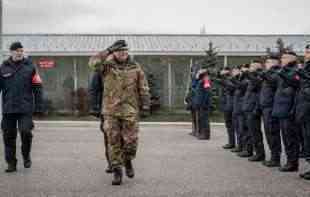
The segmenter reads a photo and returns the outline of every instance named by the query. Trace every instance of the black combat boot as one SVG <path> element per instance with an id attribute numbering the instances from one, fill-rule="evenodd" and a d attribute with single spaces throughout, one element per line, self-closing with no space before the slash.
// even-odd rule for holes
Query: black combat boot
<path id="1" fill-rule="evenodd" d="M 112 169 L 111 165 L 108 165 L 105 171 L 105 172 L 109 174 L 112 173 L 113 173 L 113 169 Z"/>
<path id="2" fill-rule="evenodd" d="M 236 153 L 242 152 L 242 148 L 239 146 L 237 146 L 231 150 L 231 152 Z"/>
<path id="3" fill-rule="evenodd" d="M 222 147 L 224 149 L 232 149 L 236 147 L 232 144 L 227 144 Z"/>
<path id="4" fill-rule="evenodd" d="M 247 158 L 252 156 L 254 154 L 246 150 L 242 150 L 244 151 L 238 153 L 237 155 L 242 158 Z"/>
<path id="5" fill-rule="evenodd" d="M 252 156 L 248 159 L 250 162 L 258 162 L 266 160 L 265 159 L 265 155 L 263 154 L 256 154 Z"/>
<path id="6" fill-rule="evenodd" d="M 16 168 L 17 164 L 18 163 L 10 163 L 9 162 L 8 167 L 5 171 L 6 173 L 10 173 L 18 171 L 17 170 L 17 166 Z"/>
<path id="7" fill-rule="evenodd" d="M 123 174 L 122 169 L 121 167 L 117 167 L 113 169 L 114 177 L 113 177 L 114 179 L 112 181 L 112 185 L 120 185 L 122 184 L 122 180 Z"/>
<path id="8" fill-rule="evenodd" d="M 134 178 L 135 174 L 133 166 L 131 160 L 127 160 L 125 163 L 125 168 L 127 177 L 130 178 Z"/>
<path id="9" fill-rule="evenodd" d="M 301 179 L 302 178 L 306 180 L 310 180 L 310 171 L 308 171 L 299 175 Z"/>
<path id="10" fill-rule="evenodd" d="M 280 167 L 280 159 L 271 159 L 269 160 L 263 161 L 263 165 L 270 168 L 275 167 Z"/>
<path id="11" fill-rule="evenodd" d="M 24 168 L 31 168 L 32 164 L 32 162 L 29 156 L 28 158 L 24 158 Z"/>
<path id="12" fill-rule="evenodd" d="M 287 164 L 279 168 L 279 171 L 282 172 L 297 172 L 299 167 L 298 162 L 287 162 Z"/>

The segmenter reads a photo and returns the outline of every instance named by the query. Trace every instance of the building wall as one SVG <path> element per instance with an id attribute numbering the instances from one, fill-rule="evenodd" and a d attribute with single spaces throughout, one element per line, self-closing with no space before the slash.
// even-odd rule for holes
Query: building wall
<path id="1" fill-rule="evenodd" d="M 55 57 L 31 57 L 35 63 L 41 58 L 47 58 L 55 61 L 55 68 L 45 69 L 39 68 L 40 74 L 44 82 L 45 92 L 46 97 L 51 103 L 51 105 L 55 110 L 63 112 L 72 112 L 79 101 L 73 96 L 74 91 L 80 89 L 80 93 L 86 93 L 88 88 L 92 73 L 91 69 L 87 65 L 89 57 Z M 188 83 L 191 62 L 196 63 L 194 62 L 202 57 L 194 56 L 135 56 L 134 59 L 142 65 L 146 74 L 153 74 L 156 79 L 156 83 L 161 100 L 162 106 L 180 107 L 184 106 L 183 101 Z M 234 65 L 248 62 L 255 57 L 227 57 L 227 65 Z M 224 65 L 224 57 L 219 57 L 220 66 Z"/>

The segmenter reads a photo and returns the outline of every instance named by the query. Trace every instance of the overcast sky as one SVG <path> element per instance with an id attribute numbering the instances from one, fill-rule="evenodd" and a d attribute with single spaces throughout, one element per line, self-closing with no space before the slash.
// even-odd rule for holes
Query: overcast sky
<path id="1" fill-rule="evenodd" d="M 161 33 L 196 34 L 200 32 L 200 28 L 204 25 L 206 26 L 206 33 L 219 34 L 274 34 L 279 33 L 284 34 L 288 33 L 295 34 L 310 34 L 310 0 L 196 0 L 90 0 L 3 0 L 4 4 L 4 33 L 113 33 Z"/>

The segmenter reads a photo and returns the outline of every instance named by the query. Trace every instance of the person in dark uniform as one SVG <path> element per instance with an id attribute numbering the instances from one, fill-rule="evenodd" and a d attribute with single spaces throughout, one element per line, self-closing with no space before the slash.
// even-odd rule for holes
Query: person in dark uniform
<path id="1" fill-rule="evenodd" d="M 240 157 L 251 157 L 253 154 L 253 147 L 251 141 L 251 136 L 248 127 L 246 123 L 246 115 L 243 109 L 243 104 L 245 99 L 245 95 L 249 82 L 248 78 L 246 78 L 246 75 L 249 70 L 250 65 L 248 64 L 245 64 L 241 65 L 239 78 L 238 80 L 234 79 L 233 82 L 236 86 L 237 92 L 237 97 L 233 99 L 237 99 L 234 102 L 234 111 L 237 112 L 237 120 L 236 120 L 238 127 L 238 132 L 240 136 L 240 142 L 242 149 L 242 151 L 237 154 Z"/>
<path id="2" fill-rule="evenodd" d="M 277 84 L 277 88 L 274 99 L 274 103 L 272 115 L 280 120 L 280 127 L 282 134 L 285 150 L 287 157 L 287 163 L 283 166 L 278 169 L 282 172 L 293 172 L 298 171 L 299 163 L 299 147 L 297 126 L 295 121 L 294 108 L 295 101 L 296 91 L 299 87 L 299 81 L 298 77 L 295 72 L 297 67 L 297 55 L 292 51 L 287 50 L 282 54 L 281 59 L 282 68 L 279 74 L 279 79 Z"/>
<path id="3" fill-rule="evenodd" d="M 259 74 L 262 70 L 262 63 L 258 60 L 254 60 L 250 65 L 249 71 L 244 73 L 245 76 L 248 80 L 248 84 L 244 98 L 242 109 L 245 114 L 245 118 L 249 136 L 250 136 L 250 140 L 255 152 L 253 156 L 248 159 L 249 161 L 256 162 L 265 160 L 265 151 L 263 141 L 263 136 L 261 126 L 261 113 L 259 109 L 259 95 L 261 88 L 261 84 L 262 80 L 259 78 Z"/>
<path id="4" fill-rule="evenodd" d="M 198 71 L 197 75 L 197 79 L 199 79 L 198 83 L 194 91 L 193 106 L 197 113 L 196 119 L 198 127 L 198 134 L 197 138 L 200 140 L 209 140 L 210 138 L 210 132 L 209 115 L 211 96 L 210 92 L 211 86 L 211 82 L 209 78 L 208 73 L 206 69 L 202 69 Z"/>
<path id="5" fill-rule="evenodd" d="M 231 151 L 237 153 L 238 156 L 244 157 L 248 157 L 252 156 L 252 150 L 248 134 L 248 130 L 245 123 L 245 118 L 244 113 L 242 110 L 242 105 L 245 93 L 247 86 L 247 81 L 244 77 L 244 72 L 248 70 L 249 66 L 250 65 L 241 65 L 233 69 L 232 73 L 233 77 L 232 76 L 231 82 L 233 83 L 235 91 L 234 90 L 233 103 L 233 123 L 237 136 L 237 138 L 238 146 L 234 149 Z"/>
<path id="6" fill-rule="evenodd" d="M 17 129 L 19 130 L 22 143 L 21 150 L 24 162 L 24 168 L 30 168 L 32 164 L 30 152 L 31 152 L 32 142 L 33 137 L 32 130 L 34 126 L 32 118 L 34 113 L 43 113 L 42 81 L 36 69 L 31 60 L 25 57 L 23 47 L 20 42 L 14 42 L 10 47 L 11 56 L 3 62 L 0 68 L 0 89 L 2 92 L 2 109 L 3 116 L 1 126 L 3 133 L 5 156 L 6 162 L 8 163 L 8 167 L 5 172 L 9 173 L 17 171 L 16 147 Z"/>
<path id="7" fill-rule="evenodd" d="M 97 118 L 100 118 L 100 129 L 102 132 L 104 136 L 105 155 L 108 165 L 106 169 L 107 174 L 108 173 L 113 173 L 109 155 L 109 146 L 107 133 L 104 130 L 104 117 L 101 112 L 102 107 L 102 103 L 103 89 L 104 91 L 103 84 L 103 83 L 100 71 L 95 70 L 92 77 L 89 88 L 90 114 Z"/>
<path id="8" fill-rule="evenodd" d="M 310 163 L 310 44 L 306 46 L 305 51 L 305 63 L 303 68 L 299 69 L 297 71 L 300 78 L 300 89 L 297 96 L 296 103 L 296 120 L 299 126 L 300 125 L 301 125 L 304 142 L 304 150 L 305 158 L 308 163 Z M 310 170 L 300 174 L 300 177 L 306 180 L 310 180 Z"/>
<path id="9" fill-rule="evenodd" d="M 278 73 L 281 68 L 280 63 L 279 54 L 270 54 L 265 59 L 265 69 L 261 76 L 263 80 L 262 87 L 259 97 L 260 108 L 262 111 L 263 122 L 266 139 L 269 149 L 271 153 L 271 157 L 270 160 L 265 160 L 263 163 L 264 166 L 271 167 L 280 167 L 280 159 L 282 150 L 281 145 L 281 141 L 279 120 L 272 116 L 272 111 L 274 100 L 275 93 L 277 88 Z"/>
<path id="10" fill-rule="evenodd" d="M 236 142 L 235 131 L 233 125 L 233 119 L 232 115 L 233 111 L 233 100 L 234 88 L 231 83 L 230 78 L 231 80 L 231 70 L 229 67 L 225 67 L 219 74 L 219 80 L 217 80 L 221 86 L 220 106 L 221 110 L 224 114 L 225 126 L 227 131 L 228 143 L 222 147 L 225 149 L 231 149 L 235 148 Z"/>
<path id="11" fill-rule="evenodd" d="M 196 75 L 198 71 L 200 66 L 197 64 L 196 64 L 191 67 L 191 69 L 190 80 L 188 90 L 186 91 L 188 91 L 185 97 L 184 102 L 186 106 L 186 110 L 190 111 L 191 112 L 192 122 L 192 132 L 189 134 L 196 137 L 198 137 L 198 125 L 196 117 L 198 112 L 194 109 L 193 104 L 193 99 L 195 96 L 195 91 L 196 87 L 198 84 L 199 79 L 196 78 Z"/>

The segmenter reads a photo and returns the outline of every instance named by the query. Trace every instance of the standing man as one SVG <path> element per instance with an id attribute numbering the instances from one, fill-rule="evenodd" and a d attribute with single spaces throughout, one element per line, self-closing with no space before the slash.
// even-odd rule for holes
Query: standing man
<path id="1" fill-rule="evenodd" d="M 201 69 L 197 74 L 198 83 L 194 91 L 193 106 L 197 113 L 196 119 L 198 127 L 198 133 L 197 138 L 200 140 L 209 140 L 210 138 L 210 130 L 209 117 L 211 94 L 210 95 L 211 82 L 208 73 L 206 69 Z"/>
<path id="2" fill-rule="evenodd" d="M 21 149 L 25 168 L 30 168 L 32 163 L 30 155 L 33 135 L 32 136 L 33 123 L 32 116 L 33 112 L 38 113 L 43 113 L 42 82 L 37 72 L 35 67 L 30 60 L 24 56 L 24 50 L 22 44 L 19 42 L 14 42 L 10 47 L 11 56 L 3 62 L 0 68 L 0 89 L 2 92 L 2 109 L 3 117 L 1 125 L 3 133 L 5 156 L 6 162 L 8 163 L 8 167 L 5 172 L 9 173 L 17 171 L 16 147 L 17 129 L 19 130 L 22 143 Z"/>
<path id="3" fill-rule="evenodd" d="M 244 90 L 245 88 L 243 84 L 242 86 L 241 79 L 241 66 L 235 66 L 232 70 L 232 77 L 230 81 L 232 84 L 232 89 L 234 90 L 233 95 L 233 113 L 232 111 L 233 126 L 236 134 L 237 142 L 238 145 L 233 149 L 232 148 L 231 152 L 238 153 L 242 152 L 243 147 L 242 136 L 243 131 L 245 128 L 244 121 L 244 117 L 241 108 L 242 99 L 244 95 Z"/>
<path id="4" fill-rule="evenodd" d="M 90 65 L 98 68 L 102 74 L 102 78 L 104 85 L 103 106 L 102 113 L 104 117 L 104 129 L 108 136 L 109 142 L 109 146 L 110 158 L 114 176 L 112 183 L 112 185 L 121 185 L 123 175 L 122 168 L 124 164 L 127 173 L 126 174 L 129 178 L 133 178 L 135 175 L 132 161 L 136 155 L 138 144 L 138 129 L 139 111 L 142 110 L 143 114 L 148 114 L 150 107 L 150 101 L 149 88 L 143 71 L 140 65 L 130 59 L 126 42 L 123 40 L 119 40 L 106 50 L 90 58 Z"/>
<path id="5" fill-rule="evenodd" d="M 235 131 L 233 125 L 233 119 L 232 115 L 233 111 L 233 100 L 234 88 L 230 81 L 231 77 L 231 70 L 229 67 L 225 67 L 220 73 L 219 77 L 220 79 L 218 80 L 222 88 L 222 93 L 220 98 L 221 108 L 224 114 L 225 125 L 227 132 L 228 139 L 228 143 L 222 147 L 225 149 L 231 149 L 235 148 L 236 143 L 235 140 Z"/>
<path id="6" fill-rule="evenodd" d="M 255 153 L 252 157 L 249 158 L 249 161 L 256 162 L 265 160 L 265 153 L 263 141 L 263 136 L 261 126 L 261 113 L 259 109 L 259 95 L 261 88 L 261 79 L 258 77 L 260 72 L 262 71 L 262 63 L 258 60 L 254 60 L 250 65 L 249 72 L 243 73 L 248 80 L 248 84 L 247 89 L 245 94 L 242 108 L 245 115 L 246 124 L 248 129 L 248 133 L 251 144 L 254 149 Z"/>
<path id="7" fill-rule="evenodd" d="M 281 142 L 280 129 L 279 120 L 272 116 L 272 110 L 274 102 L 274 98 L 277 87 L 278 73 L 281 69 L 279 56 L 276 54 L 272 54 L 267 56 L 265 60 L 265 71 L 261 75 L 263 80 L 262 87 L 259 98 L 260 104 L 260 108 L 262 111 L 263 122 L 264 126 L 264 130 L 268 146 L 271 153 L 271 157 L 270 160 L 265 160 L 263 163 L 264 166 L 269 167 L 280 167 L 281 147 Z"/>
<path id="8" fill-rule="evenodd" d="M 292 51 L 287 50 L 282 54 L 281 59 L 282 68 L 279 74 L 279 78 L 277 88 L 275 95 L 272 116 L 273 116 L 279 119 L 285 150 L 287 157 L 287 163 L 283 166 L 278 169 L 282 172 L 293 172 L 298 171 L 299 163 L 299 147 L 297 126 L 295 121 L 294 108 L 295 101 L 296 91 L 299 87 L 299 80 L 296 74 L 297 62 L 297 55 Z"/>
<path id="9" fill-rule="evenodd" d="M 301 125 L 304 142 L 305 154 L 305 158 L 308 163 L 310 163 L 310 44 L 306 46 L 305 51 L 305 63 L 304 68 L 299 69 L 298 72 L 299 77 L 300 75 L 300 89 L 297 96 L 296 115 L 296 120 L 299 126 L 300 125 Z M 307 172 L 300 174 L 300 177 L 306 180 L 310 180 L 310 171 L 307 171 Z"/>

